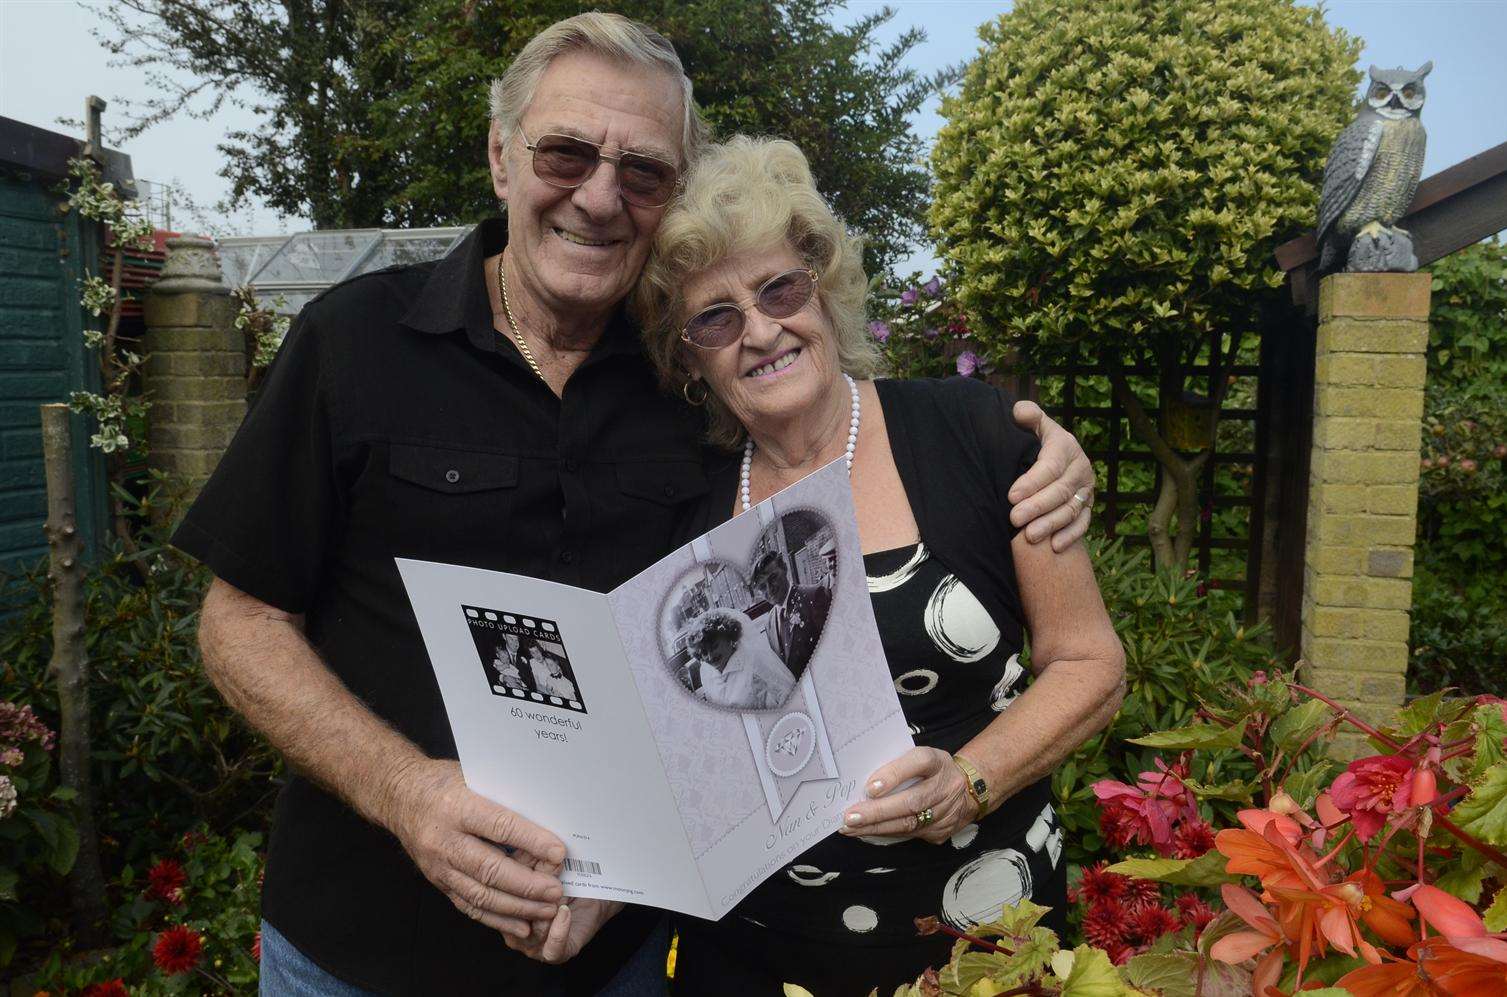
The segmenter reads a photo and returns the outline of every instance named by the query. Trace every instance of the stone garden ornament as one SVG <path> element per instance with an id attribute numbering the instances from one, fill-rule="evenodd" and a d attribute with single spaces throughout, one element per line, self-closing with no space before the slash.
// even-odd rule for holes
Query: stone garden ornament
<path id="1" fill-rule="evenodd" d="M 1426 134 L 1419 116 L 1427 94 L 1423 82 L 1432 68 L 1431 60 L 1416 70 L 1369 68 L 1370 84 L 1354 120 L 1337 136 L 1326 165 L 1319 209 L 1317 238 L 1321 251 L 1320 272 L 1338 269 L 1341 259 L 1351 272 L 1413 272 L 1419 267 L 1409 232 L 1394 226 L 1411 204 L 1419 182 L 1425 153 Z"/>

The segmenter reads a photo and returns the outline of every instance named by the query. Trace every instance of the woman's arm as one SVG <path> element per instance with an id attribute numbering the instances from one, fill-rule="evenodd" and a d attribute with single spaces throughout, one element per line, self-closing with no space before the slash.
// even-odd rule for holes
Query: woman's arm
<path id="1" fill-rule="evenodd" d="M 1031 662 L 1036 678 L 1027 690 L 957 753 L 977 767 L 989 786 L 991 812 L 1020 790 L 1052 772 L 1072 752 L 1111 721 L 1124 695 L 1124 652 L 1106 613 L 1086 550 L 1079 542 L 1059 554 L 1047 544 L 1031 544 L 1019 533 L 1011 544 L 1024 611 L 1031 638 Z M 946 752 L 933 748 L 915 748 L 874 772 L 867 790 L 872 799 L 855 805 L 846 817 L 844 834 L 909 835 L 938 843 L 978 817 L 961 770 Z M 914 815 L 930 807 L 934 821 L 918 827 Z M 909 779 L 920 780 L 904 790 L 893 791 Z"/>
<path id="2" fill-rule="evenodd" d="M 1031 646 L 1030 660 L 1035 679 L 1027 690 L 958 753 L 976 765 L 988 783 L 993 807 L 1056 769 L 1063 760 L 1110 722 L 1124 698 L 1124 651 L 1106 612 L 1087 552 L 1080 542 L 1058 554 L 1045 544 L 1031 544 L 1019 533 L 1011 545 Z"/>

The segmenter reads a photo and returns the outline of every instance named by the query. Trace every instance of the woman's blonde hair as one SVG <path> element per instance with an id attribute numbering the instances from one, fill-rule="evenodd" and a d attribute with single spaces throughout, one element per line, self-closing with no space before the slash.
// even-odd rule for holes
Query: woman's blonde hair
<path id="1" fill-rule="evenodd" d="M 709 130 L 694 102 L 692 85 L 672 44 L 655 29 L 614 13 L 588 12 L 558 21 L 538 33 L 527 43 L 502 76 L 491 84 L 489 99 L 490 117 L 497 123 L 504 138 L 510 136 L 533 97 L 540 79 L 553 58 L 574 51 L 591 51 L 625 63 L 661 70 L 673 76 L 680 86 L 683 102 L 682 154 L 685 166 L 693 163 L 708 140 Z"/>
<path id="2" fill-rule="evenodd" d="M 642 327 L 645 346 L 665 388 L 677 393 L 687 390 L 690 380 L 682 350 L 691 350 L 680 339 L 685 303 L 682 291 L 689 279 L 730 256 L 788 245 L 819 273 L 817 299 L 831 324 L 840 367 L 853 377 L 870 377 L 877 370 L 879 354 L 864 325 L 867 282 L 862 263 L 861 240 L 847 231 L 815 186 L 807 159 L 797 146 L 786 140 L 739 136 L 707 148 L 687 177 L 680 197 L 671 205 L 659 227 L 648 262 L 629 304 Z M 706 400 L 709 441 L 730 448 L 742 442 L 745 429 L 713 393 Z"/>

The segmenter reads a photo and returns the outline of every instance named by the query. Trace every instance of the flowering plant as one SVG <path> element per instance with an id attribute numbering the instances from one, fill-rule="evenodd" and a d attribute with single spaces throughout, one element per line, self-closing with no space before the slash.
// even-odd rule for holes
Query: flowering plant
<path id="1" fill-rule="evenodd" d="M 231 838 L 191 830 L 180 839 L 172 855 L 152 860 L 143 873 L 128 865 L 115 885 L 122 895 L 114 927 L 123 945 L 97 960 L 70 961 L 65 952 L 55 950 L 34 982 L 39 988 L 55 993 L 187 993 L 211 995 L 254 992 L 260 955 L 259 891 L 262 871 L 261 834 L 247 832 Z"/>
<path id="2" fill-rule="evenodd" d="M 869 332 L 880 348 L 888 373 L 895 377 L 983 376 L 993 371 L 974 346 L 968 317 L 956 300 L 948 295 L 940 278 L 935 276 L 923 282 L 917 274 L 897 288 L 876 283 L 871 287 Z"/>
<path id="3" fill-rule="evenodd" d="M 0 967 L 10 964 L 20 939 L 38 933 L 43 921 L 34 909 L 20 902 L 22 892 L 41 894 L 57 891 L 57 878 L 67 874 L 73 864 L 78 845 L 77 832 L 63 809 L 73 792 L 54 784 L 52 757 L 56 734 L 34 715 L 32 707 L 0 699 Z"/>
<path id="4" fill-rule="evenodd" d="M 1041 909 L 1027 903 L 968 933 L 927 918 L 922 930 L 943 930 L 960 938 L 950 963 L 896 992 L 907 997 L 958 995 L 1254 994 L 1261 997 L 1296 994 L 1411 995 L 1507 996 L 1507 702 L 1494 696 L 1447 697 L 1440 692 L 1417 700 L 1377 727 L 1321 694 L 1283 676 L 1258 673 L 1248 684 L 1228 688 L 1217 705 L 1206 702 L 1188 726 L 1132 740 L 1174 755 L 1127 782 L 1106 779 L 1095 784 L 1105 842 L 1151 853 L 1083 869 L 1069 897 L 1089 908 L 1082 921 L 1086 944 L 1074 950 L 1072 963 L 1034 926 Z M 1212 785 L 1193 777 L 1208 757 L 1237 752 L 1254 766 L 1255 778 Z M 1343 767 L 1322 754 L 1332 744 L 1346 745 L 1362 755 Z M 1215 800 L 1237 805 L 1234 821 L 1223 820 Z M 1081 961 L 1093 985 L 1069 978 Z M 1187 890 L 1168 907 L 1161 893 L 1172 888 Z"/>

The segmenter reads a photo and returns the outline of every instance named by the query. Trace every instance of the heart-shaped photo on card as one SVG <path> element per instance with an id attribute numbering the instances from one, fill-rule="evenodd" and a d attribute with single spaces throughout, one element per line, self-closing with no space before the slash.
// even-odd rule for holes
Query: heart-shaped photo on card
<path id="1" fill-rule="evenodd" d="M 743 711 L 777 709 L 786 703 L 810 664 L 830 613 L 836 569 L 836 532 L 830 521 L 815 511 L 800 509 L 782 513 L 759 533 L 744 565 L 714 557 L 703 560 L 675 581 L 668 591 L 660 613 L 661 642 L 670 671 L 691 694 L 708 705 Z"/>

